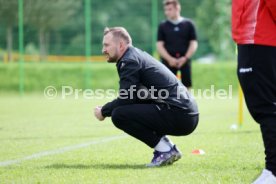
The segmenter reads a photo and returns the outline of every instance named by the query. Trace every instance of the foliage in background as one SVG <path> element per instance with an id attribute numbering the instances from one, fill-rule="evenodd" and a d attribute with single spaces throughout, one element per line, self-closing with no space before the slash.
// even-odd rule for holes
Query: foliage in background
<path id="1" fill-rule="evenodd" d="M 52 55 L 85 55 L 85 32 L 84 1 L 62 0 L 52 0 L 48 1 L 38 0 L 24 0 L 24 18 L 25 22 L 24 31 L 24 46 L 31 44 L 38 48 L 32 50 L 39 50 L 42 57 L 49 53 Z M 102 1 L 91 1 L 92 48 L 91 49 L 92 56 L 101 54 L 102 33 L 105 26 L 125 26 L 133 37 L 134 45 L 152 53 L 152 29 L 157 29 L 152 27 L 152 22 L 151 15 L 152 5 L 150 0 L 114 1 L 116 0 Z M 182 16 L 187 17 L 193 20 L 197 28 L 198 35 L 200 46 L 194 58 L 197 58 L 209 53 L 215 53 L 226 58 L 231 57 L 234 49 L 233 43 L 230 36 L 230 0 L 221 0 L 221 1 L 207 0 L 209 1 L 197 0 L 190 1 L 186 0 L 181 0 L 182 10 Z M 13 49 L 17 51 L 18 47 L 17 4 L 18 0 L 0 0 L 0 36 L 0 48 L 5 48 L 13 43 Z M 164 19 L 162 1 L 158 0 L 158 23 Z M 8 26 L 6 22 L 15 24 L 13 29 L 9 29 L 9 33 L 5 33 Z M 14 41 L 6 42 L 8 34 L 9 38 L 14 37 Z M 9 19 L 12 18 L 12 21 L 6 21 L 3 19 Z"/>
<path id="2" fill-rule="evenodd" d="M 44 60 L 47 54 L 47 48 L 49 44 L 49 31 L 55 31 L 62 27 L 62 26 L 66 21 L 71 19 L 75 14 L 78 10 L 80 6 L 80 1 L 68 0 L 48 0 L 46 4 L 44 0 L 24 0 L 24 18 L 25 24 L 29 26 L 38 30 L 39 40 L 40 54 L 41 60 Z"/>
<path id="3" fill-rule="evenodd" d="M 13 39 L 13 29 L 16 24 L 17 26 L 18 10 L 18 5 L 17 0 L 8 0 L 10 1 L 4 0 L 0 0 L 0 21 L 6 29 L 5 36 L 2 37 L 2 39 L 7 39 L 5 40 L 6 44 L 6 47 L 8 55 L 8 59 L 9 61 L 12 60 Z M 1 23 L 0 26 L 1 28 Z M 1 31 L 0 33 L 1 35 Z"/>
<path id="4" fill-rule="evenodd" d="M 235 54 L 234 53 L 235 47 L 233 42 L 231 38 L 231 0 L 218 0 L 220 1 L 212 0 L 202 1 L 201 5 L 198 7 L 197 12 L 196 21 L 198 25 L 198 29 L 200 30 L 200 35 L 205 38 L 208 38 L 208 41 L 210 44 L 214 53 L 216 54 L 221 58 L 225 59 L 234 58 Z"/>

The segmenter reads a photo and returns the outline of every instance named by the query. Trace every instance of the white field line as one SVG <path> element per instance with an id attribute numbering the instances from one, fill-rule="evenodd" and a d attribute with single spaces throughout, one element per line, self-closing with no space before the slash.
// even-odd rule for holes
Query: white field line
<path id="1" fill-rule="evenodd" d="M 18 164 L 24 161 L 36 159 L 46 156 L 60 154 L 62 153 L 71 151 L 87 147 L 93 145 L 108 142 L 119 139 L 125 138 L 128 136 L 124 135 L 119 135 L 121 136 L 117 136 L 105 137 L 100 140 L 96 140 L 83 143 L 75 145 L 65 147 L 52 150 L 44 151 L 36 153 L 33 154 L 22 158 L 11 160 L 4 161 L 0 162 L 0 167 L 3 167 L 11 165 Z"/>

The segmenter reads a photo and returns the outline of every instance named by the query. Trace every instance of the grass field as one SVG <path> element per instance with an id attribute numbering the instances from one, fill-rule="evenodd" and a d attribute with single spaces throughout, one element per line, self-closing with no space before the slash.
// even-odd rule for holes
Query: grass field
<path id="1" fill-rule="evenodd" d="M 104 89 L 118 89 L 118 76 L 115 64 L 113 63 L 100 62 L 88 63 L 54 63 L 47 62 L 43 63 L 25 63 L 23 68 L 24 70 L 24 89 L 26 93 L 43 91 L 45 87 L 51 85 L 60 90 L 62 85 L 69 85 L 75 88 L 91 88 L 95 89 L 99 88 Z M 214 85 L 218 88 L 226 89 L 229 85 L 233 85 L 233 90 L 237 92 L 238 83 L 236 75 L 236 62 L 228 62 L 217 62 L 210 64 L 205 64 L 194 62 L 192 69 L 193 87 L 196 89 L 203 89 L 210 88 L 210 85 Z M 0 63 L 0 93 L 18 92 L 20 78 L 19 77 L 20 65 L 17 63 Z M 84 79 L 88 74 L 88 80 Z M 88 82 L 87 87 L 84 83 Z"/>
<path id="2" fill-rule="evenodd" d="M 158 168 L 146 168 L 145 164 L 152 159 L 152 150 L 140 142 L 116 129 L 108 118 L 103 122 L 98 122 L 92 115 L 92 110 L 96 105 L 103 104 L 107 100 L 64 99 L 48 100 L 39 94 L 26 95 L 22 97 L 5 94 L 0 96 L 0 183 L 58 183 L 81 183 L 104 184 L 115 183 L 136 184 L 140 183 L 151 184 L 228 184 L 250 183 L 261 171 L 264 166 L 264 157 L 261 136 L 258 126 L 249 116 L 245 109 L 245 121 L 242 127 L 235 131 L 230 129 L 231 124 L 237 122 L 237 96 L 230 100 L 198 100 L 200 112 L 200 124 L 194 133 L 186 137 L 171 137 L 184 154 L 183 158 L 171 166 Z M 202 149 L 207 153 L 204 155 L 191 155 L 192 149 Z"/>

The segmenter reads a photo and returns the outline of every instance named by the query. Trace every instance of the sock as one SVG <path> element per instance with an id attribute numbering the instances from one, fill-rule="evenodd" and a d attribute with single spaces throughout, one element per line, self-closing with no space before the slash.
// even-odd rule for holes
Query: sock
<path id="1" fill-rule="evenodd" d="M 166 135 L 162 137 L 161 140 L 164 140 L 171 148 L 175 145 Z"/>
<path id="2" fill-rule="evenodd" d="M 171 150 L 171 148 L 166 141 L 165 141 L 161 138 L 159 142 L 154 148 L 156 151 L 163 152 L 167 152 Z"/>

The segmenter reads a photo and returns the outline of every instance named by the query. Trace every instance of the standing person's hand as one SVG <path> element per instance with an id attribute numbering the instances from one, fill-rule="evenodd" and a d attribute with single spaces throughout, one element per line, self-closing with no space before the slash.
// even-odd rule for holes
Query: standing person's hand
<path id="1" fill-rule="evenodd" d="M 179 59 L 173 58 L 169 60 L 168 63 L 170 67 L 178 68 L 178 60 Z"/>
<path id="2" fill-rule="evenodd" d="M 178 59 L 177 65 L 178 63 L 177 68 L 179 69 L 183 66 L 185 65 L 188 60 L 188 58 L 184 56 L 179 58 Z"/>
<path id="3" fill-rule="evenodd" d="M 95 106 L 94 113 L 95 117 L 100 121 L 102 121 L 106 118 L 102 115 L 101 109 L 103 108 L 101 106 L 97 106 L 96 108 Z"/>

